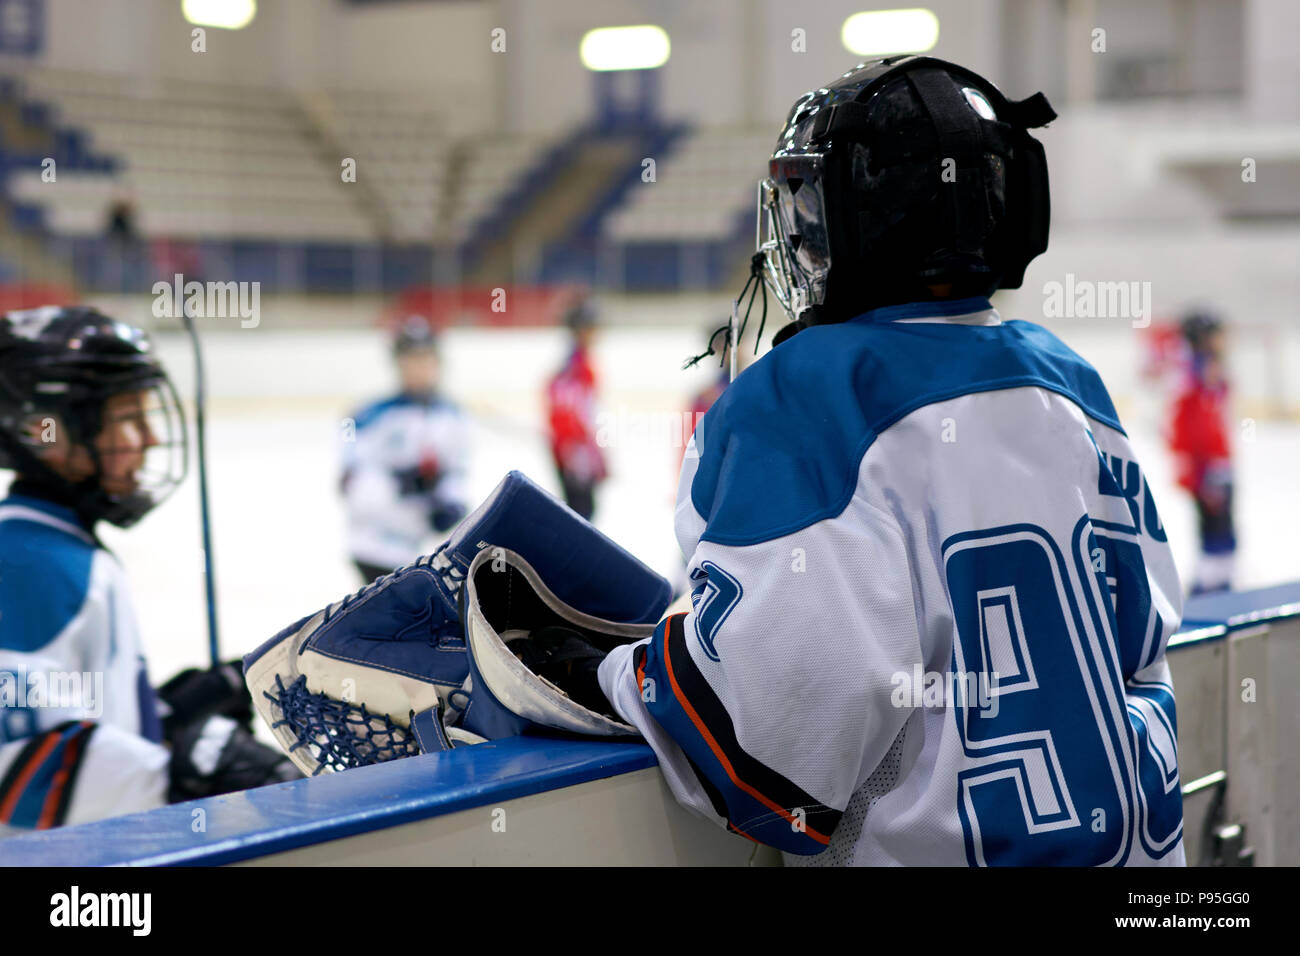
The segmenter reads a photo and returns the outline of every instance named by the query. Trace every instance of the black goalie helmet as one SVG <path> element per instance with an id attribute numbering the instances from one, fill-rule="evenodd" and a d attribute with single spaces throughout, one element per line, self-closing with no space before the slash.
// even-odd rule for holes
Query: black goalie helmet
<path id="1" fill-rule="evenodd" d="M 1049 224 L 1048 178 L 1043 146 L 1026 131 L 1049 123 L 1056 115 L 1041 92 L 1020 102 L 1009 101 L 989 81 L 962 67 L 930 57 L 906 56 L 865 62 L 825 88 L 807 92 L 793 106 L 769 163 L 769 176 L 759 184 L 759 243 L 765 282 L 800 325 L 842 321 L 878 306 L 932 298 L 931 285 L 951 285 L 950 296 L 987 295 L 999 288 L 1019 288 L 1027 263 L 1046 249 Z"/>
<path id="2" fill-rule="evenodd" d="M 112 319 L 92 308 L 52 306 L 0 315 L 0 468 L 8 468 L 48 489 L 59 499 L 74 508 L 88 525 L 102 519 L 121 527 L 129 527 L 170 494 L 183 480 L 187 466 L 187 434 L 182 410 L 173 387 L 144 330 Z"/>

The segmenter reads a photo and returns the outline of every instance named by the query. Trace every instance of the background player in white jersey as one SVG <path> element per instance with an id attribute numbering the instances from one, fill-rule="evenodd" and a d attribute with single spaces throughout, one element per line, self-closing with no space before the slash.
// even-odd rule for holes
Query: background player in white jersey
<path id="1" fill-rule="evenodd" d="M 462 410 L 440 392 L 440 366 L 436 335 L 426 319 L 412 315 L 399 326 L 394 341 L 394 353 L 400 380 L 399 393 L 365 406 L 352 416 L 355 425 L 343 451 L 342 487 L 347 513 L 349 546 L 352 559 L 367 582 L 411 561 L 424 552 L 431 534 L 448 532 L 466 513 L 466 471 L 469 454 L 468 428 Z"/>
<path id="2" fill-rule="evenodd" d="M 0 466 L 16 471 L 8 496 L 0 502 L 0 835 L 97 819 L 298 776 L 286 759 L 249 736 L 252 708 L 237 665 L 184 672 L 155 692 L 148 680 L 142 646 L 123 569 L 95 536 L 101 519 L 124 528 L 135 523 L 177 486 L 185 474 L 186 444 L 181 408 L 144 332 L 91 309 L 52 307 L 0 316 Z"/>
<path id="3" fill-rule="evenodd" d="M 795 322 L 720 397 L 699 423 L 680 478 L 676 530 L 694 587 L 691 610 L 663 620 L 652 637 L 611 651 L 598 668 L 599 685 L 618 713 L 648 739 L 679 802 L 735 832 L 786 851 L 786 861 L 837 864 L 1180 865 L 1184 862 L 1174 700 L 1164 648 L 1181 617 L 1180 584 L 1150 490 L 1098 373 L 1050 332 L 1030 322 L 1002 320 L 987 296 L 1021 284 L 1025 268 L 1048 244 L 1048 185 L 1043 148 L 1027 132 L 1056 116 L 1042 94 L 1014 103 L 976 73 L 930 57 L 900 57 L 867 63 L 794 103 L 760 192 L 767 233 L 757 265 Z"/>

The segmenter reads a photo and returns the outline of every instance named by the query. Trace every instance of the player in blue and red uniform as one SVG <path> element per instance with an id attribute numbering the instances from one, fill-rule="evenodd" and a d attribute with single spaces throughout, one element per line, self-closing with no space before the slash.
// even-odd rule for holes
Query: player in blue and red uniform
<path id="1" fill-rule="evenodd" d="M 1187 368 L 1182 388 L 1174 402 L 1168 443 L 1177 460 L 1179 485 L 1192 494 L 1197 508 L 1200 551 L 1191 593 L 1230 589 L 1237 545 L 1233 516 L 1233 468 L 1227 416 L 1229 385 L 1226 373 L 1223 326 L 1217 318 L 1201 312 L 1188 316 L 1181 325 L 1188 350 Z"/>
<path id="2" fill-rule="evenodd" d="M 589 303 L 585 300 L 572 306 L 564 321 L 572 336 L 572 349 L 563 366 L 547 383 L 545 397 L 550 449 L 566 503 L 584 518 L 591 518 L 595 510 L 596 490 L 608 475 L 604 453 L 597 440 L 595 421 L 598 383 L 590 352 L 595 333 L 595 316 Z"/>

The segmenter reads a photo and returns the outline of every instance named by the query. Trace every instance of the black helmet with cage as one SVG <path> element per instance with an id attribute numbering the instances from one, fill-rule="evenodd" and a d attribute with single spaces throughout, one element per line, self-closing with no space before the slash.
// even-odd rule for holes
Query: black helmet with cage
<path id="1" fill-rule="evenodd" d="M 85 306 L 51 306 L 0 315 L 0 464 L 76 510 L 88 527 L 100 519 L 127 528 L 168 496 L 183 480 L 187 466 L 187 433 L 180 403 L 145 331 Z M 77 469 L 53 465 L 50 445 L 76 450 L 80 464 Z"/>
<path id="2" fill-rule="evenodd" d="M 1046 249 L 1049 223 L 1048 176 L 1043 148 L 1026 130 L 1048 124 L 1056 115 L 1041 92 L 1019 102 L 1006 99 L 992 83 L 968 69 L 931 57 L 903 56 L 863 63 L 826 87 L 806 93 L 794 104 L 774 150 L 759 196 L 761 269 L 766 283 L 798 326 L 843 321 L 875 307 L 933 298 L 941 286 L 945 297 L 987 295 L 1000 288 L 1018 288 L 1028 262 Z"/>

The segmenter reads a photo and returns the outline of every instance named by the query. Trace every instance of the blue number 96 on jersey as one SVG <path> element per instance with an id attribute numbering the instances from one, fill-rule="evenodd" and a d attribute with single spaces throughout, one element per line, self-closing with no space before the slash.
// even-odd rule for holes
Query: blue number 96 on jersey
<path id="1" fill-rule="evenodd" d="M 1109 554 L 1119 563 L 1141 562 L 1140 552 L 1113 535 L 1103 536 L 1086 517 L 1076 526 L 1070 562 L 1047 531 L 1027 523 L 956 535 L 943 543 L 944 565 L 956 623 L 952 663 L 954 675 L 986 675 L 996 706 L 958 698 L 953 707 L 964 756 L 955 797 L 970 865 L 1123 865 L 1140 845 L 1143 854 L 1158 859 L 1178 845 L 1183 823 L 1176 754 L 1176 719 L 1171 685 L 1135 679 L 1136 669 L 1151 650 L 1153 629 L 1163 626 L 1152 610 L 1144 573 L 1123 574 L 1121 583 L 1135 593 L 1115 595 L 1115 574 L 1094 573 L 1095 554 Z M 1116 603 L 1127 609 L 1117 618 Z"/>

